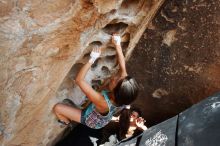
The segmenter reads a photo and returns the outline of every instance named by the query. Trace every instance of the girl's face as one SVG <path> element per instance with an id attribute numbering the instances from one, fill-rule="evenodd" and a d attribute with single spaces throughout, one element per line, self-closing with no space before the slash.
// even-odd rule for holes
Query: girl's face
<path id="1" fill-rule="evenodd" d="M 132 111 L 130 118 L 130 122 L 135 122 L 135 121 L 139 116 L 139 115 L 136 111 Z"/>

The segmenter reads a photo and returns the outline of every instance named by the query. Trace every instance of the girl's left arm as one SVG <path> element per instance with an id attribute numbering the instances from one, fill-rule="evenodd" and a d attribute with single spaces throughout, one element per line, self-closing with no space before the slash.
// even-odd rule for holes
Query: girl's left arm
<path id="1" fill-rule="evenodd" d="M 76 83 L 81 89 L 89 99 L 92 102 L 96 105 L 96 108 L 101 110 L 104 105 L 105 107 L 105 103 L 101 102 L 104 100 L 102 100 L 103 98 L 102 94 L 96 91 L 92 88 L 90 84 L 89 84 L 85 81 L 85 77 L 88 71 L 91 68 L 92 62 L 93 64 L 96 58 L 94 59 L 91 55 L 91 59 L 82 67 L 76 77 Z M 99 54 L 98 56 L 100 55 L 101 51 L 101 49 L 96 49 L 91 52 L 92 55 L 93 52 L 93 54 L 95 53 Z"/>

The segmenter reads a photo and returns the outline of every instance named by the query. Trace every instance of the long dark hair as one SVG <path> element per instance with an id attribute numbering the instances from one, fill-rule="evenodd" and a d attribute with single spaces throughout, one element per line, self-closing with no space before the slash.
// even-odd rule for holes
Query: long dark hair
<path id="1" fill-rule="evenodd" d="M 129 76 L 126 77 L 118 82 L 118 83 L 114 89 L 115 103 L 119 106 L 124 105 L 128 105 L 134 101 L 137 97 L 139 91 L 139 87 L 135 79 Z"/>
<path id="2" fill-rule="evenodd" d="M 128 131 L 130 124 L 130 116 L 131 112 L 130 109 L 126 109 L 126 108 L 122 110 L 119 118 L 119 132 L 118 139 L 121 140 L 127 137 L 126 136 L 126 135 Z"/>

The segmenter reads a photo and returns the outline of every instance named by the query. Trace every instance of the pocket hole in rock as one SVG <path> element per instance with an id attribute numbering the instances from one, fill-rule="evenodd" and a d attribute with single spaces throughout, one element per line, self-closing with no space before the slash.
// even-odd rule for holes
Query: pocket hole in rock
<path id="1" fill-rule="evenodd" d="M 122 4 L 121 5 L 120 10 L 119 8 L 119 13 L 123 15 L 135 16 L 139 10 L 140 10 L 142 5 L 141 3 L 139 4 L 140 1 L 138 0 L 124 0 Z M 143 0 L 142 3 L 144 2 Z"/>
<path id="2" fill-rule="evenodd" d="M 129 45 L 129 42 L 122 42 L 121 45 L 123 54 L 125 55 L 126 52 Z"/>
<path id="3" fill-rule="evenodd" d="M 57 92 L 58 93 L 63 92 L 61 91 L 66 90 L 66 92 L 67 94 L 62 95 L 65 96 L 69 95 L 72 91 L 72 90 L 75 86 L 75 84 L 73 84 L 77 74 L 81 68 L 84 64 L 80 63 L 76 63 L 71 69 L 64 79 L 59 88 Z M 65 98 L 69 98 L 67 97 L 62 97 Z"/>
<path id="4" fill-rule="evenodd" d="M 89 54 L 91 52 L 93 48 L 98 48 L 102 46 L 102 42 L 98 41 L 93 41 L 93 43 L 92 41 L 86 49 L 86 53 L 85 53 L 86 55 L 89 51 Z M 84 54 L 84 56 L 85 56 L 85 55 Z"/>
<path id="5" fill-rule="evenodd" d="M 110 56 L 106 56 L 105 58 L 106 62 L 112 66 L 113 68 L 117 63 L 117 59 L 116 55 L 112 55 Z"/>
<path id="6" fill-rule="evenodd" d="M 83 62 L 88 60 L 90 58 L 90 54 L 91 52 L 94 48 L 98 48 L 102 46 L 102 43 L 99 41 L 93 41 L 93 42 L 89 44 L 89 45 L 85 50 L 84 54 L 81 61 Z"/>
<path id="7" fill-rule="evenodd" d="M 137 8 L 139 3 L 139 0 L 124 0 L 122 4 L 121 3 L 121 8 L 126 8 L 127 9 L 131 7 L 133 8 Z"/>
<path id="8" fill-rule="evenodd" d="M 98 90 L 99 88 L 102 84 L 102 80 L 98 79 L 94 80 L 92 80 L 91 83 L 93 89 Z"/>
<path id="9" fill-rule="evenodd" d="M 83 57 L 83 59 L 89 59 L 90 57 L 90 52 L 86 53 Z"/>
<path id="10" fill-rule="evenodd" d="M 126 29 L 128 26 L 128 24 L 121 22 L 112 24 L 111 23 L 105 26 L 103 29 L 104 32 L 111 35 L 114 33 L 122 34 Z"/>
<path id="11" fill-rule="evenodd" d="M 101 69 L 104 76 L 108 76 L 110 73 L 110 71 L 108 67 L 104 66 L 101 68 Z"/>
<path id="12" fill-rule="evenodd" d="M 77 74 L 84 64 L 82 63 L 76 63 L 71 69 L 67 76 L 72 79 L 76 79 L 75 78 Z"/>
<path id="13" fill-rule="evenodd" d="M 98 58 L 92 65 L 91 68 L 92 70 L 96 70 L 94 69 L 98 66 L 98 62 L 102 59 L 100 58 Z"/>
<path id="14" fill-rule="evenodd" d="M 92 46 L 96 46 L 100 47 L 102 44 L 102 42 L 100 41 L 94 41 L 90 43 L 89 46 L 91 45 Z"/>
<path id="15" fill-rule="evenodd" d="M 130 33 L 125 33 L 122 37 L 122 42 L 129 42 L 130 40 Z"/>
<path id="16" fill-rule="evenodd" d="M 108 46 L 102 53 L 103 56 L 109 56 L 116 55 L 116 49 L 114 47 Z"/>
<path id="17" fill-rule="evenodd" d="M 112 61 L 116 60 L 116 55 L 112 55 L 110 56 L 106 56 L 105 58 L 108 62 L 112 62 Z"/>

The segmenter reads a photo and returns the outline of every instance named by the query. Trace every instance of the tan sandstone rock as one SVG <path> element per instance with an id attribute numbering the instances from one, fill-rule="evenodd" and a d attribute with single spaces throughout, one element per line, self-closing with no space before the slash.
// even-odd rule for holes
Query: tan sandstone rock
<path id="1" fill-rule="evenodd" d="M 104 52 L 101 57 L 88 74 L 87 81 L 93 83 L 92 78 L 104 79 L 117 69 L 115 52 L 110 40 L 112 32 L 118 32 L 123 38 L 122 46 L 126 57 L 128 59 L 134 47 L 145 29 L 163 2 L 163 0 L 115 0 L 111 3 L 107 0 L 51 0 L 47 1 L 43 0 L 0 0 L 0 10 L 0 72 L 0 145 L 5 146 L 39 146 L 52 145 L 54 140 L 64 129 L 60 128 L 52 111 L 54 104 L 61 101 L 65 98 L 69 98 L 80 104 L 81 93 L 77 86 L 72 81 L 80 67 L 88 58 L 88 54 L 94 46 L 98 46 L 102 47 Z"/>

